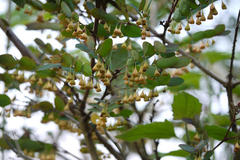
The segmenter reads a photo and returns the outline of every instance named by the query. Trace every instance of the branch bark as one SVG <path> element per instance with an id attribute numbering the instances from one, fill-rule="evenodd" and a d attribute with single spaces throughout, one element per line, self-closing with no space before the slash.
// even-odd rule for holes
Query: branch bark
<path id="1" fill-rule="evenodd" d="M 13 42 L 13 43 L 18 49 L 22 55 L 22 56 L 26 56 L 31 58 L 32 59 L 37 63 L 35 64 L 40 64 L 40 62 L 38 58 L 30 51 L 14 33 L 11 29 L 6 21 L 2 18 L 0 18 L 0 28 L 4 31 L 8 38 L 9 39 Z"/>
<path id="2" fill-rule="evenodd" d="M 110 153 L 112 153 L 114 157 L 118 160 L 125 160 L 125 159 L 121 154 L 116 151 L 115 150 L 107 141 L 97 130 L 98 129 L 95 129 L 95 133 L 99 141 L 108 149 Z"/>
<path id="3" fill-rule="evenodd" d="M 17 154 L 17 156 L 18 156 L 26 160 L 32 160 L 34 159 L 25 155 L 24 154 L 20 149 L 19 147 L 16 147 L 9 141 L 13 140 L 5 133 L 3 133 L 3 137 L 6 142 L 10 148 L 11 148 L 13 152 Z"/>
<path id="4" fill-rule="evenodd" d="M 236 25 L 234 37 L 232 50 L 232 54 L 230 64 L 230 66 L 228 78 L 228 82 L 226 87 L 228 99 L 229 109 L 229 113 L 230 119 L 233 125 L 232 126 L 232 130 L 235 132 L 239 131 L 237 129 L 237 127 L 235 117 L 236 113 L 236 109 L 233 101 L 233 97 L 232 93 L 233 87 L 232 81 L 233 77 L 233 65 L 235 56 L 235 52 L 237 37 L 239 28 L 240 14 L 240 10 L 239 10 L 237 19 L 237 23 Z"/>
<path id="5" fill-rule="evenodd" d="M 163 38 L 160 38 L 164 41 L 162 42 L 165 42 L 165 38 L 167 30 L 167 29 L 169 26 L 171 22 L 172 16 L 172 15 L 174 12 L 179 0 L 173 0 L 172 5 L 170 12 L 170 13 L 167 20 L 164 25 L 164 31 L 162 35 L 160 36 Z"/>
<path id="6" fill-rule="evenodd" d="M 182 55 L 187 57 L 191 59 L 193 64 L 195 65 L 206 74 L 218 82 L 224 86 L 228 85 L 227 84 L 224 80 L 221 79 L 213 73 L 203 66 L 201 65 L 199 61 L 189 54 L 180 49 L 179 50 L 179 51 Z"/>

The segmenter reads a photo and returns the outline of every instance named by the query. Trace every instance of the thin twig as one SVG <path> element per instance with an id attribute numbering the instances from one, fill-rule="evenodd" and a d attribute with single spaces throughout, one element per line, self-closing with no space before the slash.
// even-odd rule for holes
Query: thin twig
<path id="1" fill-rule="evenodd" d="M 34 159 L 23 154 L 23 153 L 20 149 L 20 147 L 18 148 L 13 145 L 10 141 L 13 140 L 5 133 L 3 133 L 3 137 L 6 142 L 8 145 L 12 150 L 12 151 L 16 153 L 16 155 L 26 160 L 34 160 Z M 16 141 L 15 142 L 16 144 Z"/>
<path id="2" fill-rule="evenodd" d="M 169 26 L 171 22 L 172 15 L 174 12 L 179 0 L 173 0 L 172 5 L 170 12 L 170 13 L 167 20 L 164 25 L 164 31 L 162 35 L 162 38 L 160 38 L 164 41 L 162 42 L 165 42 L 165 38 L 167 29 Z"/>
<path id="3" fill-rule="evenodd" d="M 9 24 L 10 24 L 11 18 L 11 7 L 12 9 L 11 4 L 11 0 L 8 0 L 8 9 L 6 14 L 6 18 Z M 9 50 L 10 46 L 10 40 L 8 37 L 7 42 L 7 47 L 6 45 L 7 52 Z"/>
<path id="4" fill-rule="evenodd" d="M 237 37 L 239 28 L 240 18 L 240 10 L 239 10 L 237 19 L 237 23 L 236 25 L 234 37 L 232 50 L 232 54 L 230 64 L 230 66 L 228 78 L 228 82 L 226 87 L 228 100 L 229 108 L 229 113 L 230 119 L 232 123 L 232 130 L 235 132 L 239 131 L 237 130 L 237 126 L 235 121 L 236 111 L 233 99 L 233 92 L 232 94 L 233 87 L 232 83 L 233 75 L 233 65 L 235 57 L 235 52 Z"/>
<path id="5" fill-rule="evenodd" d="M 114 74 L 113 72 L 113 75 L 110 81 L 110 85 L 106 87 L 106 88 L 101 98 L 99 99 L 104 100 L 105 97 L 109 94 L 109 90 L 111 90 L 111 84 L 113 80 L 117 78 L 118 73 L 121 72 L 121 69 L 117 70 L 116 70 Z"/>
<path id="6" fill-rule="evenodd" d="M 40 62 L 38 58 L 24 45 L 14 33 L 8 25 L 6 21 L 7 20 L 5 20 L 1 18 L 0 19 L 0 28 L 4 31 L 7 36 L 14 44 L 18 49 L 22 55 L 22 56 L 26 56 L 31 58 L 32 59 L 37 63 L 35 64 L 40 64 Z"/>
<path id="7" fill-rule="evenodd" d="M 240 81 L 236 81 L 238 82 L 233 83 L 232 86 L 233 89 L 239 85 L 240 85 Z"/>
<path id="8" fill-rule="evenodd" d="M 227 140 L 229 140 L 227 137 L 230 132 L 230 130 L 232 127 L 233 123 L 231 123 L 222 141 L 221 141 L 211 150 L 213 151 L 218 147 L 224 142 Z"/>
<path id="9" fill-rule="evenodd" d="M 155 147 L 154 151 L 156 159 L 156 160 L 160 160 L 161 158 L 161 157 L 158 153 L 159 140 L 157 139 L 153 140 L 154 142 Z M 152 116 L 150 118 L 150 122 L 152 123 L 155 116 L 156 112 L 155 108 L 157 103 L 159 102 L 159 100 L 155 100 L 157 101 L 153 103 L 152 112 Z"/>
<path id="10" fill-rule="evenodd" d="M 54 145 L 56 149 L 57 147 L 58 152 L 61 152 L 62 150 L 62 152 L 71 156 L 78 160 L 83 160 L 70 152 L 63 148 L 58 146 L 55 144 L 56 145 Z M 60 147 L 61 151 L 59 149 Z"/>
<path id="11" fill-rule="evenodd" d="M 111 136 L 107 131 L 106 129 L 104 130 L 105 134 L 110 141 L 111 139 L 111 141 L 118 149 L 121 154 L 122 152 L 122 150 L 120 146 Z"/>
<path id="12" fill-rule="evenodd" d="M 99 141 L 108 149 L 111 154 L 113 154 L 114 157 L 118 160 L 124 160 L 125 159 L 121 154 L 116 151 L 115 150 L 107 141 L 98 131 L 99 130 L 95 129 L 95 133 Z"/>
<path id="13" fill-rule="evenodd" d="M 221 79 L 217 76 L 202 65 L 201 65 L 199 61 L 189 54 L 180 49 L 179 50 L 179 51 L 182 55 L 187 57 L 191 59 L 192 63 L 195 65 L 206 74 L 218 82 L 224 86 L 225 86 L 227 85 L 225 81 Z"/>

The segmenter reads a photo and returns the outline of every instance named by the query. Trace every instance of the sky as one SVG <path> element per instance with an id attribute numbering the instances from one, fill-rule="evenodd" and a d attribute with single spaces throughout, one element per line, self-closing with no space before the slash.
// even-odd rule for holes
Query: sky
<path id="1" fill-rule="evenodd" d="M 47 132 L 51 131 L 54 135 L 55 138 L 58 133 L 58 127 L 52 122 L 45 124 L 40 123 L 42 118 L 43 114 L 39 112 L 33 114 L 31 119 L 16 117 L 12 117 L 7 119 L 7 130 L 12 131 L 17 138 L 19 136 L 23 133 L 22 128 L 24 126 L 34 129 L 34 135 L 33 139 L 41 140 L 42 141 L 51 143 L 52 141 L 50 137 Z M 24 42 L 27 45 L 34 44 L 34 39 L 39 38 L 46 42 L 50 43 L 56 48 L 61 48 L 61 45 L 54 39 L 57 35 L 57 32 L 55 32 L 48 30 L 42 32 L 36 31 L 26 31 L 24 26 L 20 25 L 13 28 L 14 33 L 18 36 L 20 40 Z M 223 12 L 219 12 L 219 15 L 213 21 L 207 22 L 200 26 L 199 28 L 195 27 L 194 30 L 204 30 L 204 28 L 208 28 L 214 26 L 217 22 L 226 23 L 231 23 L 229 15 L 233 15 L 236 17 L 240 6 L 235 4 L 239 4 L 239 0 L 232 0 L 228 6 L 228 10 Z M 81 156 L 79 153 L 80 146 L 79 143 L 80 136 L 79 138 L 76 134 L 72 134 L 66 131 L 59 137 L 63 140 L 59 142 L 59 146 L 69 151 L 80 158 Z M 161 115 L 156 119 L 159 121 L 164 121 L 165 119 L 172 120 L 172 113 L 170 108 L 172 100 L 172 96 L 168 94 L 160 95 L 159 99 L 163 104 L 159 110 L 162 110 Z M 214 113 L 228 113 L 227 102 L 227 98 L 226 93 L 221 93 L 220 98 L 216 97 L 212 97 L 212 106 L 211 108 Z M 173 139 L 168 140 L 160 140 L 159 151 L 165 153 L 170 151 L 180 149 L 177 144 L 181 144 L 185 142 L 179 140 Z M 8 52 L 6 50 L 6 37 L 4 33 L 0 29 L 0 54 L 4 54 L 7 53 L 11 54 L 18 59 L 21 58 L 21 54 L 19 52 L 15 47 L 11 47 Z M 15 90 L 7 93 L 12 98 L 16 95 L 20 102 L 16 106 L 20 108 L 22 107 L 22 100 L 28 100 L 25 96 L 34 97 L 25 90 L 26 85 L 20 87 L 21 93 Z M 225 51 L 230 51 L 232 46 L 231 44 L 226 45 L 226 40 L 222 37 L 218 37 L 215 45 L 218 50 Z M 203 104 L 208 104 L 210 100 L 208 96 L 202 92 L 197 92 L 198 96 Z M 0 0 L 0 14 L 5 13 L 7 6 L 7 0 Z M 69 41 L 67 44 L 68 50 L 74 50 L 75 48 L 76 41 Z M 8 152 L 5 156 L 9 158 L 16 159 L 16 155 L 12 152 Z M 216 150 L 217 154 L 216 158 L 218 159 L 222 154 L 219 154 L 225 149 L 221 147 Z M 43 99 L 47 99 L 51 96 L 50 101 L 53 102 L 54 95 L 46 93 Z M 180 158 L 176 158 L 168 156 L 161 159 L 164 160 L 181 160 Z M 184 131 L 180 129 L 175 130 L 177 136 L 183 136 Z M 2 82 L 0 82 L 0 93 L 3 93 L 4 88 Z M 217 9 L 220 7 L 221 1 L 214 3 Z M 133 158 L 137 160 L 140 159 L 133 155 L 127 159 Z M 124 39 L 116 39 L 115 42 L 119 43 Z M 156 30 L 160 32 L 162 31 L 161 27 L 157 27 Z M 50 39 L 47 38 L 47 34 L 51 34 L 52 38 Z M 235 27 L 233 26 L 226 29 L 228 29 L 232 31 Z M 216 90 L 219 89 L 219 85 L 215 85 Z M 187 35 L 187 33 L 180 35 L 183 37 Z M 226 76 L 223 72 L 217 73 Z M 239 44 L 237 47 L 238 52 L 240 49 Z M 74 160 L 74 158 L 69 157 L 70 160 Z M 0 74 L 4 71 L 0 69 Z M 154 39 L 150 40 L 151 44 Z M 213 71 L 218 71 L 218 68 Z M 57 159 L 61 160 L 60 156 Z M 142 43 L 141 40 L 137 42 Z M 207 12 L 204 14 L 207 15 Z M 138 105 L 141 107 L 141 104 Z M 147 149 L 150 151 L 150 148 Z M 97 146 L 101 148 L 101 146 Z"/>

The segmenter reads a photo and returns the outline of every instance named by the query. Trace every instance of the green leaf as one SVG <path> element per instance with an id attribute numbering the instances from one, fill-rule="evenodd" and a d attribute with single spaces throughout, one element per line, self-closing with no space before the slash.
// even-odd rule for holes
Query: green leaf
<path id="1" fill-rule="evenodd" d="M 84 62 L 82 66 L 83 66 L 82 71 L 82 73 L 86 76 L 91 76 L 92 75 L 92 71 L 90 63 L 88 63 Z"/>
<path id="2" fill-rule="evenodd" d="M 12 55 L 8 54 L 2 54 L 4 55 L 0 55 L 0 66 L 4 68 L 5 69 L 10 70 L 8 69 L 12 69 L 16 66 L 17 62 L 13 57 Z"/>
<path id="3" fill-rule="evenodd" d="M 175 10 L 173 18 L 175 21 L 179 22 L 184 19 L 186 19 L 192 15 L 193 15 L 198 11 L 202 10 L 207 7 L 207 6 L 217 0 L 208 1 L 204 0 L 199 0 L 202 1 L 200 5 L 198 5 L 194 2 L 196 1 L 188 0 L 182 0 L 178 8 Z"/>
<path id="4" fill-rule="evenodd" d="M 91 2 L 87 1 L 86 4 L 86 8 L 89 10 L 91 10 L 95 8 L 95 5 Z"/>
<path id="5" fill-rule="evenodd" d="M 103 37 L 106 38 L 110 36 L 111 34 L 111 33 L 104 29 L 104 25 L 100 23 L 98 26 L 98 30 L 97 34 L 99 37 Z M 93 28 L 94 24 L 95 23 L 91 23 L 87 25 L 87 29 L 90 30 Z"/>
<path id="6" fill-rule="evenodd" d="M 35 8 L 39 10 L 42 10 L 43 8 L 43 3 L 38 0 L 27 0 L 27 3 Z"/>
<path id="7" fill-rule="evenodd" d="M 34 40 L 34 41 L 43 52 L 47 54 L 54 54 L 52 47 L 49 43 L 45 44 L 41 39 L 37 38 L 35 39 Z"/>
<path id="8" fill-rule="evenodd" d="M 222 52 L 212 51 L 208 51 L 210 52 L 206 52 L 201 54 L 201 58 L 205 59 L 211 63 L 212 64 L 213 64 L 220 61 L 225 60 L 227 60 L 231 58 L 231 54 L 229 53 Z"/>
<path id="9" fill-rule="evenodd" d="M 169 68 L 173 66 L 177 63 L 178 59 L 178 58 L 174 56 L 174 57 L 165 58 L 161 58 L 158 60 L 157 60 L 156 64 L 158 68 L 164 69 L 165 68 Z"/>
<path id="10" fill-rule="evenodd" d="M 211 125 L 208 125 L 204 127 L 209 137 L 213 138 L 220 141 L 223 140 L 223 139 L 225 136 L 227 132 L 227 129 L 219 126 L 213 125 L 209 126 Z M 233 137 L 238 135 L 234 132 L 230 131 L 227 137 L 227 138 L 229 137 Z M 226 141 L 224 142 L 230 143 L 234 143 L 237 141 L 233 140 L 228 140 L 230 141 Z"/>
<path id="11" fill-rule="evenodd" d="M 119 114 L 115 114 L 112 112 L 109 114 L 113 117 L 117 117 L 121 116 L 125 118 L 128 118 L 131 114 L 132 116 L 133 111 L 132 111 L 128 109 L 125 109 L 121 110 Z"/>
<path id="12" fill-rule="evenodd" d="M 117 50 L 112 50 L 110 62 L 110 68 L 112 71 L 116 71 L 114 70 L 119 69 L 125 66 L 127 62 L 128 58 L 128 50 L 120 47 L 119 46 Z"/>
<path id="13" fill-rule="evenodd" d="M 109 39 L 104 40 L 104 42 L 100 44 L 96 52 L 98 53 L 103 57 L 105 57 L 109 55 L 112 49 L 112 43 L 113 45 L 112 39 L 109 38 Z"/>
<path id="14" fill-rule="evenodd" d="M 179 45 L 175 44 L 168 44 L 166 47 L 166 53 L 173 53 L 179 49 Z"/>
<path id="15" fill-rule="evenodd" d="M 54 100 L 55 105 L 55 109 L 59 111 L 63 111 L 65 106 L 65 104 L 61 97 L 57 96 L 56 96 Z"/>
<path id="16" fill-rule="evenodd" d="M 89 54 L 91 57 L 96 58 L 97 58 L 94 53 L 94 51 L 86 46 L 87 45 L 81 44 L 76 44 L 76 48 L 78 48 L 83 51 Z"/>
<path id="17" fill-rule="evenodd" d="M 240 97 L 240 85 L 239 85 L 233 89 L 233 93 Z"/>
<path id="18" fill-rule="evenodd" d="M 174 156 L 181 157 L 185 157 L 189 155 L 189 153 L 183 150 L 174 150 L 176 151 L 172 151 L 168 153 L 164 154 L 164 156 Z"/>
<path id="19" fill-rule="evenodd" d="M 37 68 L 35 67 L 37 67 L 35 62 L 31 59 L 29 57 L 25 57 L 25 56 L 21 58 L 19 62 L 20 66 L 20 69 L 25 70 L 33 70 Z"/>
<path id="20" fill-rule="evenodd" d="M 49 152 L 53 152 L 54 148 L 52 145 L 52 144 L 42 142 L 38 141 L 34 141 L 28 138 L 24 138 L 26 137 L 19 139 L 18 142 L 21 148 L 21 149 L 29 151 L 38 152 L 48 151 Z M 11 143 L 15 144 L 14 142 Z"/>
<path id="21" fill-rule="evenodd" d="M 199 151 L 203 150 L 203 149 L 208 143 L 208 141 L 206 140 L 202 140 L 195 146 L 195 150 L 199 152 Z"/>
<path id="22" fill-rule="evenodd" d="M 137 25 L 133 24 L 126 24 L 128 25 L 123 25 L 121 26 L 121 30 L 124 36 L 131 37 L 141 37 L 141 30 Z"/>
<path id="23" fill-rule="evenodd" d="M 174 77 L 172 78 L 171 78 L 168 84 L 168 86 L 174 86 L 181 85 L 184 81 L 182 78 L 178 77 Z"/>
<path id="24" fill-rule="evenodd" d="M 162 75 L 164 76 L 157 77 L 154 79 L 153 80 L 149 79 L 145 80 L 147 81 L 147 84 L 144 86 L 150 89 L 153 89 L 158 86 L 165 85 L 169 84 L 170 79 L 170 75 Z"/>
<path id="25" fill-rule="evenodd" d="M 144 8 L 146 1 L 147 0 L 141 0 L 141 2 L 139 6 L 139 11 L 142 11 Z"/>
<path id="26" fill-rule="evenodd" d="M 74 68 L 75 72 L 81 72 L 82 64 L 83 63 L 79 60 L 78 59 L 75 63 L 75 67 Z"/>
<path id="27" fill-rule="evenodd" d="M 66 54 L 63 54 L 61 58 L 62 58 L 62 61 L 61 62 L 64 67 L 71 67 L 73 63 L 73 58 L 70 54 L 64 53 Z"/>
<path id="28" fill-rule="evenodd" d="M 54 77 L 56 76 L 56 71 L 47 69 L 48 70 L 41 70 L 36 72 L 36 75 L 41 78 Z"/>
<path id="29" fill-rule="evenodd" d="M 181 77 L 184 81 L 184 83 L 178 86 L 171 87 L 170 90 L 173 91 L 178 91 L 188 89 L 199 89 L 200 84 L 200 80 L 202 76 L 200 73 L 194 72 L 189 72 L 187 73 L 186 73 L 180 76 L 180 79 Z"/>
<path id="30" fill-rule="evenodd" d="M 174 128 L 172 123 L 168 121 L 164 121 L 166 122 L 156 122 L 144 125 L 138 125 L 131 129 L 116 137 L 127 141 L 135 141 L 144 138 L 157 139 L 164 138 L 168 138 L 175 137 Z"/>
<path id="31" fill-rule="evenodd" d="M 154 47 L 155 51 L 159 54 L 167 52 L 166 51 L 166 47 L 159 41 L 154 41 Z"/>
<path id="32" fill-rule="evenodd" d="M 191 59 L 183 56 L 179 57 L 177 57 L 177 62 L 170 68 L 179 68 L 187 66 L 191 61 Z"/>
<path id="33" fill-rule="evenodd" d="M 38 109 L 43 111 L 44 112 L 51 112 L 53 110 L 53 106 L 50 102 L 46 101 L 42 101 L 44 102 L 41 102 L 33 106 L 33 109 Z"/>
<path id="34" fill-rule="evenodd" d="M 196 152 L 195 148 L 192 146 L 185 144 L 180 144 L 179 147 L 185 151 L 193 154 L 194 153 Z"/>
<path id="35" fill-rule="evenodd" d="M 229 115 L 225 115 L 211 114 L 209 118 L 212 118 L 214 122 L 214 124 L 221 126 L 226 126 L 224 127 L 229 126 L 230 122 L 231 124 L 229 117 Z"/>
<path id="36" fill-rule="evenodd" d="M 90 11 L 92 15 L 96 18 L 101 19 L 108 23 L 108 24 L 112 24 L 115 25 L 121 21 L 114 15 L 109 13 L 107 13 L 103 10 L 98 8 L 95 8 Z"/>
<path id="37" fill-rule="evenodd" d="M 4 72 L 6 73 L 0 74 L 0 80 L 1 80 L 6 84 L 4 85 L 8 86 L 14 81 L 12 75 L 8 74 L 10 73 Z"/>
<path id="38" fill-rule="evenodd" d="M 204 154 L 204 159 L 202 160 L 210 160 L 210 158 L 214 153 L 214 151 L 207 151 L 205 155 Z"/>
<path id="39" fill-rule="evenodd" d="M 70 0 L 64 0 L 68 5 L 71 10 L 72 11 L 73 11 L 75 6 L 74 5 L 74 1 Z"/>
<path id="40" fill-rule="evenodd" d="M 173 115 L 175 120 L 184 119 L 194 118 L 195 116 L 200 114 L 201 112 L 201 108 L 202 104 L 200 103 L 198 99 L 191 95 L 187 93 L 183 92 L 178 94 L 177 93 L 174 97 L 174 100 L 172 106 L 173 111 Z"/>
<path id="41" fill-rule="evenodd" d="M 203 39 L 208 38 L 209 38 L 220 35 L 225 31 L 225 25 L 223 24 L 219 24 L 221 25 L 218 25 L 214 28 L 216 29 L 205 30 L 207 31 L 202 31 L 195 33 L 190 36 L 183 39 L 181 43 L 182 45 L 185 44 L 195 43 Z"/>
<path id="42" fill-rule="evenodd" d="M 25 0 L 13 0 L 13 2 L 17 4 L 19 7 L 23 8 L 26 2 Z"/>
<path id="43" fill-rule="evenodd" d="M 153 46 L 148 42 L 144 41 L 146 42 L 143 42 L 143 52 L 144 56 L 152 57 L 150 56 L 154 55 L 155 51 Z"/>
<path id="44" fill-rule="evenodd" d="M 193 87 L 197 89 L 198 89 L 200 85 L 200 81 L 202 74 L 194 72 L 189 72 L 185 74 L 180 77 L 184 79 L 184 85 L 192 86 Z"/>
<path id="45" fill-rule="evenodd" d="M 158 152 L 159 157 L 171 156 L 180 157 L 186 157 L 190 154 L 189 153 L 183 150 L 174 150 L 176 151 L 167 152 L 169 153 L 164 153 Z M 156 155 L 154 153 L 152 156 L 154 160 L 156 156 Z"/>
<path id="46" fill-rule="evenodd" d="M 45 70 L 54 68 L 58 68 L 62 65 L 59 63 L 55 63 L 57 64 L 46 64 L 38 67 L 37 71 Z"/>
<path id="47" fill-rule="evenodd" d="M 10 148 L 8 144 L 4 138 L 2 136 L 0 139 L 0 147 L 3 149 L 9 150 Z"/>
<path id="48" fill-rule="evenodd" d="M 6 95 L 4 94 L 0 94 L 0 106 L 3 107 L 4 107 L 10 104 L 11 102 L 10 98 Z"/>
<path id="49" fill-rule="evenodd" d="M 43 9 L 47 11 L 52 12 L 56 11 L 58 7 L 56 4 L 57 3 L 52 2 L 48 2 L 44 4 L 43 5 Z"/>
<path id="50" fill-rule="evenodd" d="M 190 5 L 190 1 L 188 0 L 181 0 L 179 6 L 179 10 L 181 15 L 184 16 L 188 16 L 190 14 L 191 10 Z"/>
<path id="51" fill-rule="evenodd" d="M 154 78 L 155 77 L 154 73 L 157 68 L 155 67 L 157 66 L 152 65 L 151 64 L 145 72 L 146 75 L 150 78 Z"/>
<path id="52" fill-rule="evenodd" d="M 71 18 L 72 14 L 72 12 L 68 5 L 68 4 L 63 1 L 61 3 L 61 9 L 64 14 L 68 17 Z"/>
<path id="53" fill-rule="evenodd" d="M 58 23 L 46 22 L 38 23 L 40 22 L 33 22 L 26 24 L 27 28 L 27 30 L 40 30 L 49 29 L 58 31 L 62 29 L 63 27 L 62 25 Z"/>

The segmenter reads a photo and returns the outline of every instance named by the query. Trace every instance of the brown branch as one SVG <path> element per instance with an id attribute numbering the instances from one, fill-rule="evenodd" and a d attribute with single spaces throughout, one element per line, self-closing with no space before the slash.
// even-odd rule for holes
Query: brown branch
<path id="1" fill-rule="evenodd" d="M 56 145 L 58 144 L 54 144 L 55 149 L 56 147 L 57 153 L 58 151 L 61 155 L 61 152 L 62 152 L 71 156 L 78 160 L 83 160 L 72 153 L 65 149 L 59 146 Z M 60 151 L 60 150 L 61 150 L 62 151 Z"/>
<path id="2" fill-rule="evenodd" d="M 201 70 L 209 76 L 216 80 L 217 81 L 224 86 L 228 85 L 227 84 L 227 83 L 218 77 L 203 66 L 199 63 L 197 59 L 196 59 L 192 56 L 186 53 L 182 50 L 179 50 L 181 54 L 191 59 L 193 64 L 194 64 Z M 157 33 L 151 26 L 148 27 L 149 31 L 155 36 L 162 40 L 165 44 L 165 42 L 169 44 L 171 44 L 171 42 L 165 39 L 165 34 L 166 34 L 167 26 L 168 28 L 171 21 L 171 17 L 175 10 L 176 6 L 178 2 L 178 0 L 176 0 L 175 3 L 173 3 L 171 11 L 171 13 L 170 13 L 166 23 L 164 25 L 164 31 L 165 33 L 161 34 Z M 137 17 L 129 13 L 129 15 L 133 20 L 137 20 Z M 114 5 L 115 7 L 121 11 L 119 8 Z M 240 84 L 240 82 L 236 84 L 236 85 Z"/>
<path id="3" fill-rule="evenodd" d="M 64 84 L 71 89 L 71 91 L 74 95 L 79 103 L 81 103 L 80 97 L 79 96 L 74 87 L 71 86 L 67 83 L 69 82 L 64 81 Z"/>
<path id="4" fill-rule="evenodd" d="M 117 147 L 119 151 L 122 155 L 124 158 L 122 150 L 120 146 L 111 136 L 107 131 L 106 129 L 104 130 L 105 134 L 110 141 Z"/>
<path id="5" fill-rule="evenodd" d="M 137 152 L 142 159 L 143 160 L 149 160 L 149 158 L 144 154 L 146 153 L 142 152 L 142 148 L 139 146 L 138 142 L 134 142 L 133 144 Z M 140 143 L 140 142 L 139 141 L 139 143 Z"/>
<path id="6" fill-rule="evenodd" d="M 40 62 L 38 58 L 24 45 L 20 39 L 16 36 L 7 23 L 4 19 L 0 18 L 0 28 L 4 31 L 8 38 L 9 39 L 13 42 L 13 43 L 18 49 L 22 55 L 22 56 L 26 56 L 31 58 L 32 59 L 37 63 L 35 64 L 40 64 Z"/>
<path id="7" fill-rule="evenodd" d="M 229 126 L 227 131 L 222 141 L 221 141 L 211 150 L 213 151 L 217 148 L 224 142 L 228 140 L 231 140 L 227 137 L 230 132 L 230 130 L 232 127 L 233 123 L 231 123 L 230 126 Z"/>
<path id="8" fill-rule="evenodd" d="M 83 132 L 84 137 L 86 142 L 87 147 L 91 156 L 92 160 L 97 160 L 99 159 L 96 149 L 95 144 L 92 138 L 92 133 L 93 129 L 89 124 L 89 119 L 86 119 L 85 114 L 81 113 L 80 122 L 80 128 Z"/>
<path id="9" fill-rule="evenodd" d="M 16 155 L 26 160 L 32 160 L 34 159 L 25 155 L 24 154 L 21 150 L 19 146 L 17 147 L 14 146 L 10 141 L 14 140 L 12 139 L 5 133 L 3 133 L 3 137 L 7 144 Z M 18 143 L 17 145 L 19 145 Z"/>
<path id="10" fill-rule="evenodd" d="M 230 65 L 229 75 L 229 79 L 228 83 L 231 84 L 233 76 L 232 71 L 233 73 L 233 64 L 235 56 L 235 51 L 237 39 L 238 32 L 239 28 L 240 18 L 240 9 L 238 13 L 236 28 L 235 29 L 234 39 L 233 42 L 232 53 Z"/>
<path id="11" fill-rule="evenodd" d="M 156 139 L 154 141 L 153 139 L 155 147 L 154 152 L 156 159 L 156 160 L 160 160 L 161 158 L 162 157 L 158 154 L 158 150 L 157 150 L 159 145 L 159 141 L 160 140 Z M 159 100 L 155 100 L 157 101 L 153 103 L 152 112 L 152 114 L 150 118 L 150 122 L 152 123 L 155 116 L 156 112 L 155 108 L 157 103 L 159 102 Z"/>
<path id="12" fill-rule="evenodd" d="M 240 81 L 236 81 L 238 82 L 233 83 L 232 86 L 233 89 L 239 85 L 240 85 Z"/>
<path id="13" fill-rule="evenodd" d="M 156 159 L 156 160 L 160 160 L 161 158 L 158 153 L 158 149 L 157 151 L 159 144 L 159 140 L 154 140 L 155 147 L 154 151 Z"/>
<path id="14" fill-rule="evenodd" d="M 97 130 L 98 129 L 95 129 L 95 133 L 99 141 L 108 149 L 110 153 L 112 153 L 114 157 L 118 160 L 125 160 L 125 159 L 121 154 L 116 151 L 115 150 L 107 141 Z"/>
<path id="15" fill-rule="evenodd" d="M 235 132 L 237 132 L 237 127 L 235 118 L 236 114 L 236 111 L 233 99 L 233 92 L 232 94 L 233 87 L 232 83 L 233 75 L 233 65 L 235 56 L 235 52 L 237 37 L 239 28 L 240 18 L 240 10 L 239 10 L 237 19 L 237 23 L 236 25 L 234 37 L 232 50 L 232 54 L 230 64 L 230 66 L 228 78 L 228 82 L 226 87 L 228 100 L 229 108 L 229 113 L 230 119 L 233 124 L 232 126 L 232 130 Z"/>
<path id="16" fill-rule="evenodd" d="M 89 150 L 92 160 L 97 160 L 99 159 L 95 145 L 95 144 L 92 138 L 92 133 L 94 129 L 93 128 L 89 123 L 89 115 L 86 114 L 85 111 L 87 100 L 88 97 L 90 92 L 90 89 L 87 89 L 85 92 L 85 93 L 79 107 L 80 115 L 80 127 L 83 132 L 86 142 L 88 150 Z M 93 30 L 92 35 L 94 39 L 95 46 L 96 48 L 97 40 L 98 40 L 97 37 L 98 29 L 99 19 L 96 18 L 94 23 L 94 27 Z M 100 8 L 101 7 L 101 3 L 99 0 L 95 0 L 96 4 L 96 8 Z M 95 64 L 95 59 L 93 58 L 91 58 L 91 67 L 92 69 Z M 93 79 L 94 70 L 93 72 L 92 70 L 92 75 L 91 79 Z"/>
<path id="17" fill-rule="evenodd" d="M 189 54 L 180 49 L 179 50 L 179 51 L 182 55 L 187 57 L 191 59 L 192 63 L 195 65 L 206 74 L 218 82 L 224 86 L 225 86 L 227 85 L 225 81 L 221 79 L 217 76 L 202 65 L 201 65 L 199 61 Z"/>
<path id="18" fill-rule="evenodd" d="M 172 15 L 174 12 L 179 0 L 173 0 L 172 5 L 170 12 L 170 13 L 167 20 L 164 25 L 164 31 L 162 35 L 160 36 L 163 38 L 160 38 L 164 41 L 162 42 L 165 42 L 165 38 L 167 29 L 169 26 L 171 22 Z"/>
<path id="19" fill-rule="evenodd" d="M 110 85 L 106 87 L 106 88 L 101 98 L 99 99 L 103 100 L 108 94 L 109 96 L 109 90 L 111 90 L 111 84 L 113 80 L 117 78 L 118 73 L 121 72 L 121 69 L 117 70 L 116 70 L 114 74 L 113 72 L 113 75 L 110 81 Z"/>

